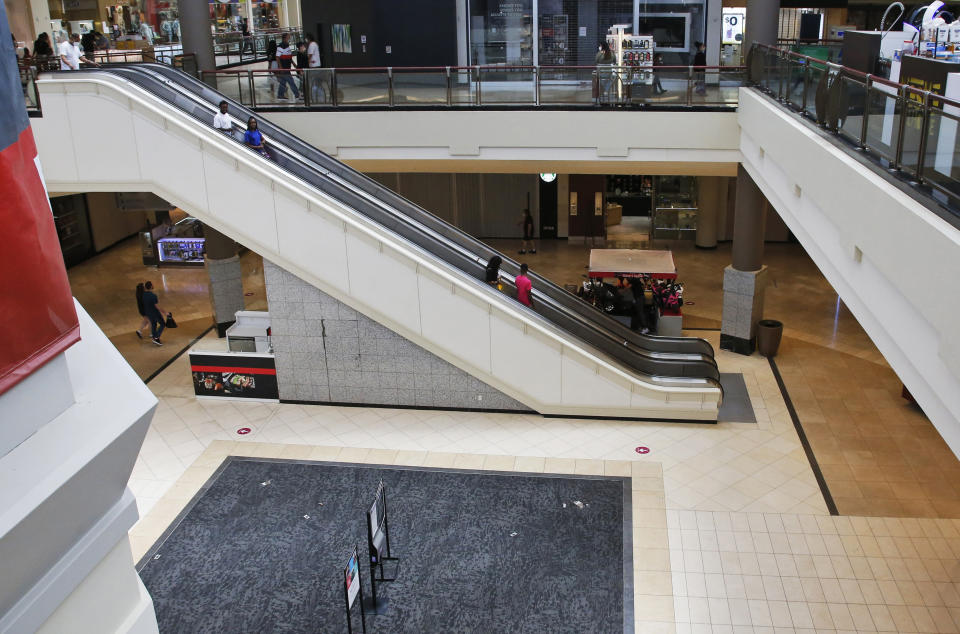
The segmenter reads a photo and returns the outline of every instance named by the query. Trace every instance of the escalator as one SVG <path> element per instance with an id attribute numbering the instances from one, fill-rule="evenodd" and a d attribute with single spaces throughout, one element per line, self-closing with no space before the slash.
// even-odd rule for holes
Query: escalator
<path id="1" fill-rule="evenodd" d="M 510 287 L 520 267 L 517 263 L 363 175 L 330 157 L 267 121 L 259 118 L 261 130 L 269 141 L 273 163 L 289 175 L 429 254 L 438 261 L 474 279 L 481 279 L 486 262 L 492 255 L 501 255 L 503 279 Z M 533 273 L 535 312 L 554 327 L 568 334 L 573 341 L 597 350 L 625 370 L 654 384 L 692 387 L 720 391 L 719 374 L 711 345 L 702 339 L 646 336 L 636 333 L 558 286 Z M 163 65 L 140 64 L 112 66 L 66 74 L 73 81 L 84 75 L 99 77 L 107 75 L 124 80 L 206 126 L 210 126 L 218 104 L 224 97 L 206 85 L 179 71 Z M 256 114 L 227 99 L 235 122 Z M 503 302 L 503 295 L 480 283 L 484 293 L 492 294 L 491 302 Z M 256 155 L 241 144 L 237 132 L 237 151 Z"/>

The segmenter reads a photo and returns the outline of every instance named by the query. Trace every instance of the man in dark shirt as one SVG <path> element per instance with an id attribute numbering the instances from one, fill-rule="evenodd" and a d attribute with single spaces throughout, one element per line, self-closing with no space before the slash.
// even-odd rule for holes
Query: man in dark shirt
<path id="1" fill-rule="evenodd" d="M 143 303 L 145 315 L 151 322 L 151 337 L 154 344 L 158 346 L 163 345 L 159 338 L 165 328 L 164 313 L 158 303 L 158 297 L 153 291 L 153 282 L 147 281 L 145 285 L 145 291 L 143 295 Z"/>

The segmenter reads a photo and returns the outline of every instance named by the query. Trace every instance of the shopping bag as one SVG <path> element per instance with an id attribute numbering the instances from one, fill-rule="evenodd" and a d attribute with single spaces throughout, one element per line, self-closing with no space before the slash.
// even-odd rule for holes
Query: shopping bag
<path id="1" fill-rule="evenodd" d="M 165 322 L 165 327 L 169 329 L 172 328 L 177 328 L 178 326 L 172 315 L 172 313 L 168 313 Z"/>

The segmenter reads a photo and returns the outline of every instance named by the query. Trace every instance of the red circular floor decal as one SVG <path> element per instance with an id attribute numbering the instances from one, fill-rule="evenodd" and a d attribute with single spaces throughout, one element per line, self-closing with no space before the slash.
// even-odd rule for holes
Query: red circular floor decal
<path id="1" fill-rule="evenodd" d="M 244 428 L 240 428 L 237 430 L 237 434 L 241 435 L 245 435 L 251 433 L 251 429 L 247 427 L 242 427 Z"/>
<path id="2" fill-rule="evenodd" d="M 639 454 L 646 454 L 650 452 L 649 448 L 645 446 L 639 446 L 634 450 Z"/>
<path id="3" fill-rule="evenodd" d="M 244 294 L 245 296 L 250 297 L 248 296 L 252 296 L 255 294 L 252 292 L 248 292 Z"/>

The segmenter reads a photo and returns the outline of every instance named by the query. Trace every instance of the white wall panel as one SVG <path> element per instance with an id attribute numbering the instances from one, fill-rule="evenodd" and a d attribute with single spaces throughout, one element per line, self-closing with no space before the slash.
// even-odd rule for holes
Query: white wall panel
<path id="1" fill-rule="evenodd" d="M 63 180 L 69 182 L 77 180 L 76 152 L 71 133 L 71 124 L 67 112 L 68 108 L 66 96 L 61 89 L 44 96 L 43 105 L 45 116 L 40 119 L 31 119 L 31 127 L 38 148 L 50 148 L 40 157 L 44 178 L 51 182 Z"/>
<path id="2" fill-rule="evenodd" d="M 562 399 L 561 368 L 561 347 L 557 342 L 551 341 L 514 318 L 495 310 L 490 314 L 491 334 L 490 344 L 492 353 L 493 373 L 499 380 L 527 391 L 542 402 L 560 404 Z M 589 390 L 591 386 L 587 384 L 579 386 L 581 390 Z"/>
<path id="3" fill-rule="evenodd" d="M 380 312 L 387 313 L 404 327 L 415 332 L 420 333 L 420 304 L 418 298 L 418 284 L 415 266 L 411 266 L 409 260 L 405 262 L 387 247 L 382 247 L 380 242 L 355 230 L 346 233 L 347 254 L 351 296 Z"/>
<path id="4" fill-rule="evenodd" d="M 279 250 L 284 253 L 285 259 L 295 262 L 310 262 L 317 270 L 324 271 L 324 282 L 344 292 L 349 289 L 346 248 L 343 224 L 318 210 L 308 208 L 306 201 L 281 189 L 276 195 L 278 242 Z"/>
<path id="5" fill-rule="evenodd" d="M 442 347 L 466 360 L 477 368 L 488 371 L 491 366 L 490 351 L 490 343 L 491 337 L 488 307 L 464 290 L 455 291 L 455 284 L 422 270 L 419 281 L 419 293 L 421 309 L 422 331 L 424 335 Z"/>
<path id="6" fill-rule="evenodd" d="M 141 177 L 136 138 L 130 109 L 125 102 L 119 102 L 97 94 L 78 93 L 69 95 L 68 116 L 71 122 L 71 132 L 78 159 L 77 174 L 80 179 L 103 182 L 137 180 Z M 101 148 L 111 153 L 110 170 L 106 170 L 106 163 L 101 160 Z M 105 126 L 93 125 L 95 119 L 111 123 Z M 97 112 L 96 118 L 92 117 L 91 112 Z"/>
<path id="7" fill-rule="evenodd" d="M 134 129 L 136 134 L 141 170 L 146 180 L 157 180 L 157 175 L 164 174 L 163 180 L 176 184 L 177 192 L 185 209 L 205 208 L 207 204 L 207 194 L 202 153 L 198 139 L 188 137 L 185 132 L 175 128 L 164 129 L 161 116 L 141 111 L 134 113 Z"/>
<path id="8" fill-rule="evenodd" d="M 244 235 L 234 237 L 250 248 L 257 244 L 274 252 L 277 248 L 277 232 L 273 189 L 268 178 L 247 168 L 238 169 L 235 160 L 220 153 L 205 152 L 204 157 L 204 174 L 208 190 L 208 212 L 221 226 L 238 228 Z"/>
<path id="9" fill-rule="evenodd" d="M 562 361 L 562 376 L 563 394 L 562 401 L 564 405 L 583 407 L 590 405 L 598 400 L 602 400 L 609 403 L 612 407 L 629 408 L 631 404 L 630 385 L 624 380 L 618 380 L 594 363 L 585 363 L 586 359 L 582 357 L 565 354 Z M 590 394 L 585 393 L 581 386 L 590 384 Z"/>

